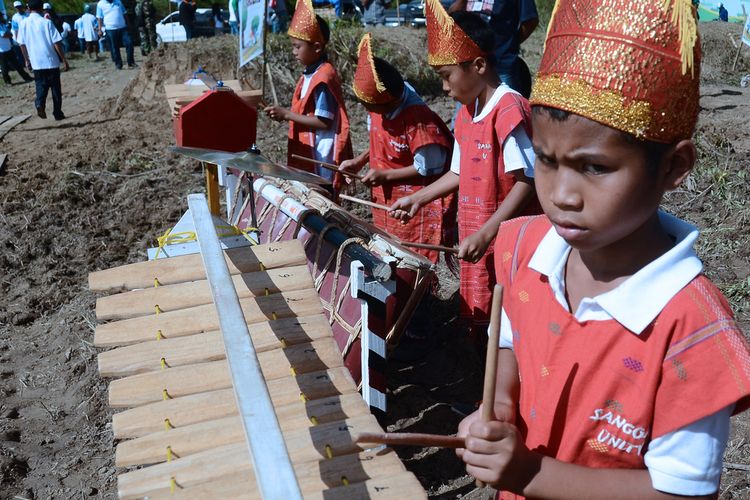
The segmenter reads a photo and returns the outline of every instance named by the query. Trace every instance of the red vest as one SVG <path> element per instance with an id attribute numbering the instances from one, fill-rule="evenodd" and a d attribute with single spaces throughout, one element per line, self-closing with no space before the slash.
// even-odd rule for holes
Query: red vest
<path id="1" fill-rule="evenodd" d="M 334 67 L 327 61 L 322 63 L 313 75 L 307 89 L 305 96 L 301 98 L 304 76 L 298 81 L 292 100 L 291 107 L 292 112 L 305 115 L 314 116 L 315 106 L 314 90 L 320 85 L 326 85 L 338 104 L 338 120 L 334 150 L 334 162 L 338 164 L 347 159 L 352 158 L 352 147 L 349 132 L 349 122 L 342 93 L 340 80 Z M 311 158 L 315 158 L 315 130 L 300 125 L 290 120 L 288 136 L 288 165 L 309 172 L 314 172 L 314 164 L 294 159 L 291 155 L 295 154 Z"/>
<path id="2" fill-rule="evenodd" d="M 516 182 L 515 176 L 506 174 L 503 156 L 503 144 L 512 131 L 520 124 L 531 138 L 530 113 L 529 102 L 518 93 L 508 92 L 501 97 L 499 101 L 486 117 L 476 123 L 472 122 L 473 106 L 463 106 L 456 117 L 455 135 L 460 147 L 460 165 L 458 211 L 459 241 L 479 230 L 497 210 Z M 479 326 L 488 324 L 492 290 L 496 281 L 493 259 L 493 247 L 491 243 L 486 253 L 475 265 L 462 260 L 460 276 L 461 316 L 472 318 L 473 324 Z M 521 214 L 537 214 L 542 212 L 535 199 L 528 204 Z"/>
<path id="3" fill-rule="evenodd" d="M 447 151 L 445 167 L 449 166 L 453 142 L 452 135 L 442 120 L 425 104 L 406 107 L 395 119 L 387 120 L 380 114 L 370 113 L 370 167 L 377 169 L 397 169 L 412 166 L 414 162 L 414 153 L 418 148 L 432 144 L 443 146 Z M 455 196 L 451 194 L 445 198 L 435 200 L 423 207 L 419 211 L 406 225 L 379 210 L 373 209 L 373 223 L 388 233 L 406 241 L 433 244 L 452 244 L 456 218 Z M 406 180 L 386 183 L 372 188 L 372 198 L 375 202 L 389 206 L 399 199 L 414 193 L 438 179 L 441 175 L 421 176 Z M 440 255 L 437 251 L 414 249 L 437 264 Z"/>
<path id="4" fill-rule="evenodd" d="M 639 336 L 627 330 L 615 320 L 578 322 L 556 299 L 546 277 L 527 267 L 536 249 L 552 225 L 544 216 L 514 220 L 503 224 L 498 234 L 494 258 L 499 281 L 505 285 L 504 308 L 512 324 L 514 351 L 518 361 L 521 386 L 517 423 L 528 448 L 565 462 L 600 468 L 645 469 L 644 455 L 652 439 L 677 430 L 736 402 L 735 414 L 750 406 L 750 347 L 733 319 L 730 307 L 716 287 L 703 275 L 696 277 L 671 300 L 652 323 Z"/>

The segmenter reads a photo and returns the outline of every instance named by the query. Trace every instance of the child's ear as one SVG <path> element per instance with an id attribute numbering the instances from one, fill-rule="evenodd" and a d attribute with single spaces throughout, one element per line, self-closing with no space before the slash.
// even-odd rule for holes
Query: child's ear
<path id="1" fill-rule="evenodd" d="M 313 49 L 316 54 L 320 54 L 322 53 L 324 49 L 324 45 L 319 42 L 313 42 Z"/>
<path id="2" fill-rule="evenodd" d="M 483 76 L 489 71 L 489 67 L 487 63 L 487 59 L 483 57 L 477 57 L 472 61 L 472 65 L 476 70 L 478 74 Z"/>
<path id="3" fill-rule="evenodd" d="M 664 176 L 663 180 L 665 191 L 676 190 L 693 169 L 697 156 L 697 152 L 694 144 L 692 140 L 682 140 L 675 145 L 673 150 L 664 157 L 661 167 Z"/>

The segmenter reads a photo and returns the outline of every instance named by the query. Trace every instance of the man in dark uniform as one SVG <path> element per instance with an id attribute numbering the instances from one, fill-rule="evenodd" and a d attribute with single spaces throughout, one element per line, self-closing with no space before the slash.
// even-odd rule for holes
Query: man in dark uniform
<path id="1" fill-rule="evenodd" d="M 145 56 L 157 47 L 156 30 L 156 11 L 151 0 L 139 0 L 136 6 L 136 15 L 141 43 L 141 53 Z"/>

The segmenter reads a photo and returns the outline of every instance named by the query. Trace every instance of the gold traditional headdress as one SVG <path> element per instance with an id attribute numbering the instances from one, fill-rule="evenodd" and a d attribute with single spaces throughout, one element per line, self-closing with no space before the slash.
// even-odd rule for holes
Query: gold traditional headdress
<path id="1" fill-rule="evenodd" d="M 442 6 L 439 0 L 426 0 L 425 7 L 428 41 L 428 63 L 433 66 L 452 65 L 472 60 L 477 57 L 486 55 L 466 33 L 459 27 Z"/>
<path id="2" fill-rule="evenodd" d="M 643 139 L 669 143 L 692 137 L 698 115 L 700 50 L 695 13 L 690 0 L 558 0 L 553 10 L 542 59 L 530 100 L 532 105 L 543 105 L 561 109 L 583 116 Z"/>
<path id="3" fill-rule="evenodd" d="M 288 36 L 313 43 L 315 42 L 326 43 L 315 15 L 314 8 L 312 4 L 312 0 L 299 0 L 296 5 L 295 11 L 291 21 L 287 32 Z"/>
<path id="4" fill-rule="evenodd" d="M 393 96 L 387 91 L 376 70 L 374 57 L 371 45 L 371 33 L 366 33 L 362 38 L 358 47 L 359 56 L 353 84 L 353 90 L 358 99 L 366 103 L 373 104 L 384 104 L 392 102 L 398 98 L 398 96 Z"/>

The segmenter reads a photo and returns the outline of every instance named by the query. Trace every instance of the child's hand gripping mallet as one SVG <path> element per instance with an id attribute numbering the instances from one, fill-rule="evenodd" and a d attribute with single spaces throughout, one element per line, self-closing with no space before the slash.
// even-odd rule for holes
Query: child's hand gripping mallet
<path id="1" fill-rule="evenodd" d="M 494 420 L 494 405 L 496 382 L 498 350 L 502 311 L 503 291 L 503 285 L 496 284 L 493 290 L 487 349 L 485 371 L 483 395 L 481 419 L 485 422 L 489 422 Z M 483 488 L 485 485 L 482 481 L 476 480 L 477 487 Z"/>

